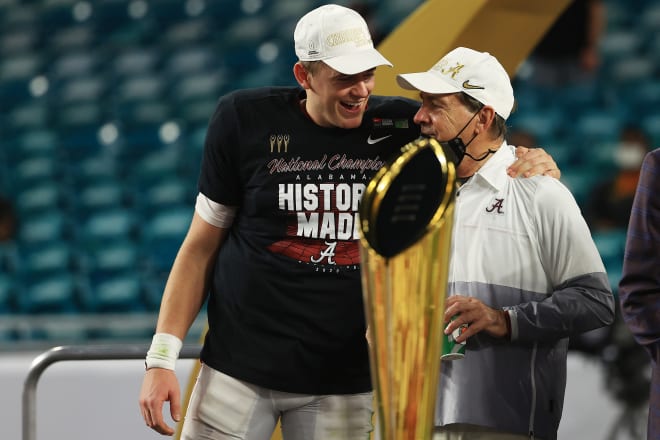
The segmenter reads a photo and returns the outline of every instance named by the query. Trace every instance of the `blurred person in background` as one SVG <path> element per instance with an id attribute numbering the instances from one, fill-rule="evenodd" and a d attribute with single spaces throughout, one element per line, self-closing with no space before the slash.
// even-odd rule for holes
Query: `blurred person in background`
<path id="1" fill-rule="evenodd" d="M 655 149 L 647 154 L 644 158 L 629 221 L 623 267 L 622 277 L 619 283 L 619 293 L 622 317 L 637 342 L 646 349 L 651 359 L 651 379 L 647 436 L 649 440 L 660 440 L 660 149 Z"/>
<path id="2" fill-rule="evenodd" d="M 651 147 L 649 137 L 641 128 L 635 125 L 628 125 L 622 130 L 615 153 L 614 160 L 616 167 L 616 174 L 595 185 L 589 195 L 585 209 L 585 216 L 592 231 L 601 231 L 615 229 L 625 230 L 628 225 L 633 201 L 640 176 L 640 168 L 645 155 L 650 151 Z"/>
<path id="3" fill-rule="evenodd" d="M 587 82 L 593 78 L 600 65 L 598 45 L 605 28 L 605 19 L 606 7 L 602 0 L 573 0 L 555 22 L 533 51 L 530 60 L 532 68 L 530 79 L 534 83 L 542 86 L 559 87 L 574 84 Z"/>

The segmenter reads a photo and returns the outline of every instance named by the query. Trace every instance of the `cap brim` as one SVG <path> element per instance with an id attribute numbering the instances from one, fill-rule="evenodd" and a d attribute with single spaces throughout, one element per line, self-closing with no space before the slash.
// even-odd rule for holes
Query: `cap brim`
<path id="1" fill-rule="evenodd" d="M 363 72 L 383 65 L 391 67 L 394 66 L 375 49 L 371 49 L 345 55 L 323 60 L 325 63 L 335 70 L 343 74 L 351 75 Z"/>
<path id="2" fill-rule="evenodd" d="M 438 76 L 428 72 L 425 72 L 402 74 L 397 75 L 397 82 L 401 88 L 409 90 L 416 90 L 427 93 L 435 94 L 454 93 L 462 91 L 455 86 L 448 83 Z"/>

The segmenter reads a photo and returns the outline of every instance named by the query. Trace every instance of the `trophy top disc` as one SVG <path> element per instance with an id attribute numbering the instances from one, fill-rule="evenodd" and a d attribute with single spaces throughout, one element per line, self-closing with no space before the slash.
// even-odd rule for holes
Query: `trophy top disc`
<path id="1" fill-rule="evenodd" d="M 398 155 L 386 162 L 369 183 L 363 195 L 360 207 L 360 221 L 363 237 L 371 248 L 383 257 L 390 258 L 403 251 L 423 237 L 430 226 L 438 222 L 455 190 L 455 168 L 453 163 L 448 160 L 443 149 L 438 142 L 432 139 L 420 138 L 403 146 Z"/>

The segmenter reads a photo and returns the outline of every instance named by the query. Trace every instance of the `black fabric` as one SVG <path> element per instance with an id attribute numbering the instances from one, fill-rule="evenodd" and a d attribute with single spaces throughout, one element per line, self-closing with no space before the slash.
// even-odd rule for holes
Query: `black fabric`
<path id="1" fill-rule="evenodd" d="M 590 0 L 573 0 L 570 4 L 558 18 L 545 35 L 534 50 L 533 55 L 541 57 L 551 59 L 573 58 L 580 55 L 582 51 L 587 45 L 588 41 Z"/>
<path id="2" fill-rule="evenodd" d="M 214 273 L 208 308 L 209 329 L 202 353 L 202 361 L 216 369 L 237 378 L 268 388 L 289 392 L 313 394 L 342 394 L 363 392 L 371 389 L 360 278 L 357 216 L 359 200 L 370 179 L 392 153 L 420 135 L 412 119 L 418 106 L 416 102 L 401 98 L 372 97 L 361 127 L 351 130 L 319 127 L 305 116 L 298 105 L 304 91 L 296 88 L 264 88 L 234 92 L 222 98 L 209 127 L 199 182 L 199 191 L 218 203 L 239 206 L 238 215 L 219 254 Z M 383 140 L 368 144 L 368 138 Z"/>

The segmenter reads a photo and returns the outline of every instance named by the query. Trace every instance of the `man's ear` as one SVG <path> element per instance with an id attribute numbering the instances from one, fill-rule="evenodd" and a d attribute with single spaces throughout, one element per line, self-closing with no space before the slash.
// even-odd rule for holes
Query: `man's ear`
<path id="1" fill-rule="evenodd" d="M 478 122 L 481 127 L 482 131 L 488 131 L 494 122 L 496 113 L 493 107 L 486 105 L 480 111 L 478 117 Z"/>
<path id="2" fill-rule="evenodd" d="M 294 63 L 293 70 L 294 76 L 301 87 L 305 89 L 311 88 L 308 77 L 309 73 L 303 66 L 300 62 Z"/>

